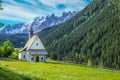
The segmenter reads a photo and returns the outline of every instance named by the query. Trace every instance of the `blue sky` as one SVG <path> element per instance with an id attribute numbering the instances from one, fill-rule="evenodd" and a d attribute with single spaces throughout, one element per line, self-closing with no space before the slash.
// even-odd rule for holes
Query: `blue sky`
<path id="1" fill-rule="evenodd" d="M 34 18 L 34 17 L 43 16 L 49 15 L 53 13 L 58 16 L 59 16 L 63 13 L 62 12 L 74 11 L 78 11 L 82 10 L 85 6 L 91 2 L 93 0 L 3 0 L 2 7 L 5 8 L 1 11 L 0 12 L 0 22 L 4 23 L 5 25 L 9 24 L 24 23 Z"/>

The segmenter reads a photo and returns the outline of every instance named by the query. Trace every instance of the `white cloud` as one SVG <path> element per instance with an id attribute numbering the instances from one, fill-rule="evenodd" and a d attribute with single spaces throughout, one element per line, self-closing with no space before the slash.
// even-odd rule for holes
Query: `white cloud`
<path id="1" fill-rule="evenodd" d="M 25 1 L 33 5 L 37 5 L 37 2 L 34 0 L 27 0 Z"/>
<path id="2" fill-rule="evenodd" d="M 88 3 L 86 0 L 40 0 L 38 1 L 45 5 L 51 6 L 51 7 L 55 8 L 54 10 L 55 14 L 56 12 L 58 16 L 59 15 L 63 12 L 72 11 L 77 11 L 75 10 L 79 11 L 85 7 Z M 60 5 L 58 4 L 63 4 L 67 7 L 66 8 L 60 11 L 57 7 L 57 5 Z"/>
<path id="3" fill-rule="evenodd" d="M 21 2 L 13 0 L 3 0 L 2 7 L 5 9 L 2 11 L 0 11 L 0 19 L 7 20 L 20 21 L 24 22 L 23 21 L 27 22 L 25 21 L 29 21 L 29 20 L 34 18 L 35 17 L 40 16 L 44 16 L 50 14 L 55 13 L 55 15 L 59 15 L 63 12 L 67 11 L 80 10 L 85 7 L 87 3 L 86 4 L 86 0 L 22 0 L 20 1 L 25 1 L 26 3 Z M 60 4 L 64 4 L 66 6 L 65 9 L 59 10 L 56 6 Z M 28 3 L 30 4 L 25 4 Z"/>
<path id="4" fill-rule="evenodd" d="M 79 6 L 85 6 L 86 4 L 86 0 L 40 0 L 38 1 L 46 5 L 48 5 L 53 7 L 57 7 L 55 6 L 59 4 L 64 4 L 69 7 L 73 7 L 81 5 Z"/>
<path id="5" fill-rule="evenodd" d="M 7 1 L 11 4 L 7 4 L 3 3 L 2 6 L 4 8 L 1 12 L 0 10 L 0 19 L 7 20 L 22 21 L 27 21 L 34 18 L 34 17 L 41 16 L 39 15 L 44 14 L 44 11 L 40 13 L 39 14 L 39 10 L 38 12 L 34 11 L 37 9 L 38 10 L 40 9 L 36 7 L 36 9 L 32 9 L 32 7 L 24 4 L 22 3 L 18 3 L 12 0 Z M 33 3 L 33 4 L 35 3 L 31 2 L 29 3 Z"/>
<path id="6" fill-rule="evenodd" d="M 8 15 L 11 16 L 9 15 L 14 16 L 15 16 L 19 18 L 28 19 L 29 21 L 29 19 L 37 16 L 39 16 L 35 14 L 35 13 L 25 9 L 24 8 L 11 5 L 3 5 L 4 10 L 0 12 L 1 16 L 0 14 L 0 18 L 3 16 Z M 4 14 L 5 14 L 6 15 L 4 15 Z M 4 18 L 5 17 L 3 17 L 3 18 Z M 14 18 L 14 17 L 13 16 L 13 18 Z"/>
<path id="7" fill-rule="evenodd" d="M 13 16 L 6 14 L 0 14 L 3 16 L 0 16 L 0 19 L 5 20 L 17 21 L 24 22 L 29 21 L 27 20 L 24 18 L 23 18 L 16 16 L 13 17 Z"/>

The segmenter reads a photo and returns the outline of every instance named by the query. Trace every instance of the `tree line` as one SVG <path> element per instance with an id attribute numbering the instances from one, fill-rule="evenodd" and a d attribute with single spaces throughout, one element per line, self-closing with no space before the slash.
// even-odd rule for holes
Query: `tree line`
<path id="1" fill-rule="evenodd" d="M 12 43 L 8 41 L 5 41 L 3 44 L 1 39 L 0 37 L 0 57 L 8 57 L 15 51 L 14 47 Z"/>
<path id="2" fill-rule="evenodd" d="M 39 33 L 39 35 L 41 38 L 46 47 L 47 51 L 49 51 L 50 55 L 49 56 L 53 59 L 57 60 L 72 61 L 78 63 L 91 63 L 92 65 L 96 65 L 106 67 L 118 69 L 120 69 L 120 27 L 120 15 L 119 17 L 120 11 L 120 5 L 118 0 L 115 2 L 112 0 L 96 0 L 90 4 L 78 14 L 74 17 L 68 21 L 62 24 L 49 29 L 47 29 Z"/>

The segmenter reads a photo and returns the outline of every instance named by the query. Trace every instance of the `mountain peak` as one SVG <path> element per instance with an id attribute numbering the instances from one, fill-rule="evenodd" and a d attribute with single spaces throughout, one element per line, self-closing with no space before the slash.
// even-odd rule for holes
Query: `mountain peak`
<path id="1" fill-rule="evenodd" d="M 57 25 L 64 22 L 68 20 L 76 14 L 77 13 L 73 13 L 70 11 L 68 12 L 64 12 L 63 11 L 62 16 L 58 17 L 57 15 L 56 17 L 54 13 L 45 17 L 46 16 L 43 16 L 39 17 L 39 16 L 34 18 L 26 23 L 24 24 L 20 24 L 22 23 L 18 24 L 10 25 L 10 24 L 5 27 L 1 29 L 0 28 L 0 33 L 5 34 L 9 34 L 24 33 L 28 33 L 28 31 L 30 27 L 31 26 L 32 26 L 35 32 L 36 33 L 43 30 L 44 29 L 48 28 L 49 27 L 53 27 L 51 26 Z M 19 30 L 16 30 L 17 29 Z M 10 30 L 12 31 L 9 31 Z"/>
<path id="2" fill-rule="evenodd" d="M 51 16 L 56 16 L 53 14 L 55 13 L 51 14 Z"/>

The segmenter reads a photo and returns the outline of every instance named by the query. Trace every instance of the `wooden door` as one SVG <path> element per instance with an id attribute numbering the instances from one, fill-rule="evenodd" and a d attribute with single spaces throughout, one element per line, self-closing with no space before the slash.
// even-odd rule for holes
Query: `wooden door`
<path id="1" fill-rule="evenodd" d="M 36 62 L 39 62 L 39 56 L 36 56 Z"/>

